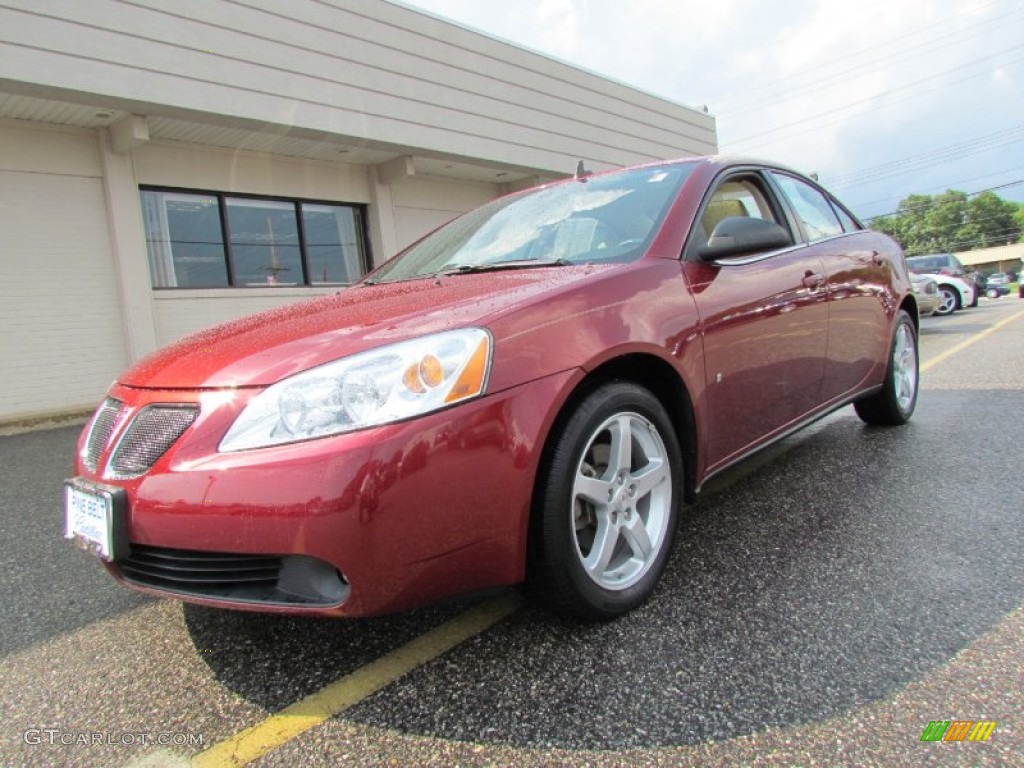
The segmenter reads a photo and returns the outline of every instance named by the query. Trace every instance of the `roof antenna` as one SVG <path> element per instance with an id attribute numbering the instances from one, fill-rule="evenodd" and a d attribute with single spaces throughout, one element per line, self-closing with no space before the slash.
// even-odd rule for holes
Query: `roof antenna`
<path id="1" fill-rule="evenodd" d="M 582 159 L 578 161 L 575 173 L 574 178 L 585 182 L 588 177 L 592 175 L 592 171 L 587 170 L 584 165 L 584 161 Z"/>

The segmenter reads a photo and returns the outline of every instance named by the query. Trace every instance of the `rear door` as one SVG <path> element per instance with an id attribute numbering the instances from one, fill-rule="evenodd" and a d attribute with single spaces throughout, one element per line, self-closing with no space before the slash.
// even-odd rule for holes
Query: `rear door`
<path id="1" fill-rule="evenodd" d="M 879 364 L 884 364 L 889 342 L 889 319 L 892 281 L 887 238 L 864 229 L 825 192 L 802 179 L 782 172 L 774 171 L 770 174 L 796 219 L 810 250 L 820 259 L 826 272 L 829 302 L 829 329 L 821 401 L 827 402 L 861 388 L 867 380 L 877 378 Z"/>

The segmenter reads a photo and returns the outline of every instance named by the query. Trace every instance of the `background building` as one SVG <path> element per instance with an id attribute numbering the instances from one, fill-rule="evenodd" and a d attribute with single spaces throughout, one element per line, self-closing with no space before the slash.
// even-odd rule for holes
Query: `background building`
<path id="1" fill-rule="evenodd" d="M 995 272 L 1007 272 L 1018 273 L 1022 268 L 1022 262 L 1024 262 L 1024 242 L 1008 245 L 954 253 L 963 265 L 973 267 L 987 274 Z"/>
<path id="2" fill-rule="evenodd" d="M 592 170 L 717 150 L 714 120 L 704 114 L 384 0 L 89 0 L 14 0 L 0 8 L 0 222 L 1 422 L 92 408 L 119 371 L 157 347 L 196 329 L 258 310 L 337 290 L 431 228 L 502 193 L 572 172 L 581 157 Z"/>

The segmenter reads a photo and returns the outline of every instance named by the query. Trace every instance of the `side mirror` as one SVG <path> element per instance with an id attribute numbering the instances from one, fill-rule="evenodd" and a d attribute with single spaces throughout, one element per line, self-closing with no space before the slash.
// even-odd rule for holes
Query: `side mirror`
<path id="1" fill-rule="evenodd" d="M 776 249 L 792 245 L 792 240 L 788 232 L 776 223 L 757 218 L 740 216 L 731 216 L 723 219 L 715 226 L 707 243 L 699 252 L 699 257 L 706 262 L 726 257 Z"/>

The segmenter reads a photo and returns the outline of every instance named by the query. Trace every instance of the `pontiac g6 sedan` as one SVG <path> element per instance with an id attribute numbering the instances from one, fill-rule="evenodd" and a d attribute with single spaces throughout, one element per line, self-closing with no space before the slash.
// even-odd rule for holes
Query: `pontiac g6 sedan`
<path id="1" fill-rule="evenodd" d="M 703 157 L 578 177 L 498 199 L 426 236 L 349 289 L 200 332 L 146 358 L 116 380 L 80 438 L 74 477 L 66 483 L 66 535 L 97 554 L 114 578 L 141 591 L 229 608 L 353 617 L 398 610 L 467 591 L 526 582 L 556 610 L 586 618 L 610 618 L 634 608 L 651 594 L 667 561 L 683 503 L 693 501 L 707 479 L 755 451 L 849 403 L 868 425 L 899 425 L 911 418 L 918 391 L 917 308 L 902 253 L 887 236 L 864 229 L 851 213 L 811 180 L 784 168 L 741 160 Z"/>

